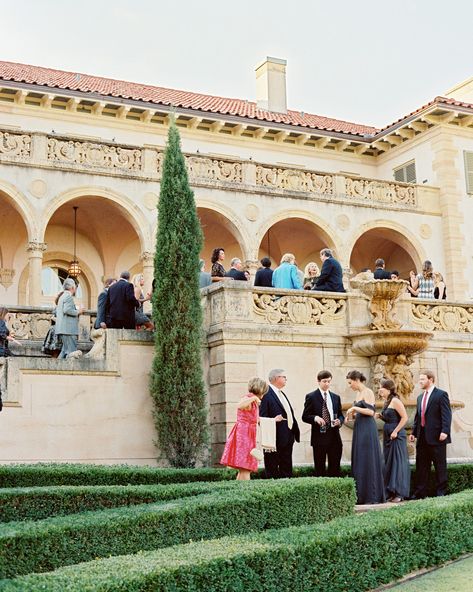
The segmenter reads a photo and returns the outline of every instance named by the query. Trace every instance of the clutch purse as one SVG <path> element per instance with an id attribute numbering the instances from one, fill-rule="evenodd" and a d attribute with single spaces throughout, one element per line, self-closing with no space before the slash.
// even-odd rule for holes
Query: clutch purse
<path id="1" fill-rule="evenodd" d="M 258 448 L 254 448 L 250 451 L 250 455 L 254 457 L 256 460 L 261 461 L 265 458 L 264 457 L 263 451 Z"/>

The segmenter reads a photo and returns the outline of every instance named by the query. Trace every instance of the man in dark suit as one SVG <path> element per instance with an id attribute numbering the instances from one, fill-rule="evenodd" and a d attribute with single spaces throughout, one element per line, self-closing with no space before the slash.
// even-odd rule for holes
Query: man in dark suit
<path id="1" fill-rule="evenodd" d="M 230 269 L 226 272 L 225 277 L 230 277 L 234 279 L 234 280 L 247 281 L 247 277 L 242 270 L 242 261 L 238 258 L 233 258 L 231 261 L 231 265 Z"/>
<path id="2" fill-rule="evenodd" d="M 99 294 L 97 304 L 97 315 L 94 327 L 96 329 L 102 328 L 106 329 L 106 306 L 108 290 L 110 286 L 116 282 L 116 278 L 110 278 L 105 281 L 104 290 Z"/>
<path id="3" fill-rule="evenodd" d="M 330 391 L 329 387 L 332 379 L 332 374 L 326 370 L 318 372 L 317 379 L 320 388 L 306 395 L 302 420 L 311 425 L 311 445 L 313 449 L 315 476 L 322 476 L 336 477 L 340 476 L 340 464 L 342 453 L 342 443 L 340 435 L 340 427 L 344 421 L 340 396 Z M 326 468 L 326 460 L 328 460 L 328 472 Z"/>
<path id="4" fill-rule="evenodd" d="M 106 323 L 108 328 L 127 329 L 136 329 L 135 314 L 135 309 L 140 306 L 140 302 L 135 298 L 133 285 L 129 282 L 130 274 L 127 270 L 120 274 L 120 279 L 112 285 L 110 287 L 107 294 L 106 307 Z"/>
<path id="5" fill-rule="evenodd" d="M 323 263 L 320 275 L 317 280 L 315 286 L 311 289 L 317 291 L 345 292 L 345 289 L 343 285 L 343 275 L 342 268 L 339 262 L 334 258 L 331 249 L 325 248 L 320 251 L 320 257 Z"/>
<path id="6" fill-rule="evenodd" d="M 383 259 L 379 258 L 375 261 L 375 265 L 374 278 L 376 280 L 382 280 L 391 279 L 391 272 L 389 272 L 385 270 L 385 262 Z"/>
<path id="7" fill-rule="evenodd" d="M 419 383 L 423 391 L 417 399 L 417 408 L 412 433 L 409 437 L 409 441 L 414 442 L 417 438 L 416 451 L 416 488 L 412 499 L 420 499 L 426 497 L 428 493 L 429 476 L 432 462 L 435 468 L 436 484 L 436 496 L 442 496 L 446 494 L 447 486 L 447 473 L 446 450 L 447 444 L 451 442 L 450 436 L 452 415 L 449 398 L 447 392 L 435 387 L 435 375 L 431 370 L 426 370 L 419 375 Z"/>
<path id="8" fill-rule="evenodd" d="M 266 475 L 267 478 L 281 478 L 292 477 L 292 453 L 294 441 L 300 442 L 300 433 L 298 424 L 292 407 L 287 397 L 283 391 L 287 381 L 287 377 L 283 369 L 273 369 L 269 374 L 269 381 L 270 385 L 267 394 L 263 397 L 259 410 L 259 416 L 264 417 L 276 418 L 276 452 L 264 452 L 264 460 Z"/>
<path id="9" fill-rule="evenodd" d="M 261 258 L 261 262 L 262 268 L 258 269 L 255 275 L 254 286 L 265 287 L 272 287 L 272 279 L 273 271 L 271 268 L 271 260 L 267 257 Z"/>

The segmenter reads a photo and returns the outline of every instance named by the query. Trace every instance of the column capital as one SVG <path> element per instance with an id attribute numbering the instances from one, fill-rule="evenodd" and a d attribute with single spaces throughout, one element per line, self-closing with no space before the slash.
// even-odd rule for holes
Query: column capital
<path id="1" fill-rule="evenodd" d="M 143 264 L 144 265 L 153 265 L 154 263 L 154 253 L 149 251 L 145 251 L 143 252 L 142 252 L 139 259 Z"/>
<path id="2" fill-rule="evenodd" d="M 47 244 L 42 242 L 34 241 L 29 241 L 28 245 L 26 250 L 31 253 L 36 253 L 40 255 L 41 256 L 43 252 L 47 250 Z"/>

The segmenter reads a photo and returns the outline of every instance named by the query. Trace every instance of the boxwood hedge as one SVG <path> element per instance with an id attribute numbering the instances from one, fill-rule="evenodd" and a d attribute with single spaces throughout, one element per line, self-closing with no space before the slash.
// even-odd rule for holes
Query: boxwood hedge
<path id="1" fill-rule="evenodd" d="M 414 570 L 439 564 L 473 550 L 473 491 L 466 491 L 456 495 L 410 503 L 393 509 L 338 519 L 323 525 L 296 527 L 193 543 L 150 552 L 101 560 L 59 569 L 51 574 L 36 574 L 0 583 L 0 588 L 6 592 L 64 592 L 102 591 L 115 592 L 173 591 L 214 592 L 243 590 L 247 592 L 348 592 L 361 592 L 392 581 Z"/>
<path id="2" fill-rule="evenodd" d="M 96 558 L 160 548 L 193 540 L 206 539 L 264 529 L 321 522 L 352 513 L 355 502 L 354 482 L 350 479 L 301 479 L 236 483 L 234 488 L 218 490 L 213 493 L 172 501 L 50 518 L 36 522 L 10 522 L 0 526 L 0 577 L 12 577 L 16 575 L 46 571 L 62 566 Z"/>

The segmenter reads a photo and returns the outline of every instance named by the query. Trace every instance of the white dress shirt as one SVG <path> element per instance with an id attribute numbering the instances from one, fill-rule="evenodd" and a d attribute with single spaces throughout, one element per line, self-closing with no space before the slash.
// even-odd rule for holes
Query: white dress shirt
<path id="1" fill-rule="evenodd" d="M 290 405 L 289 404 L 288 400 L 281 390 L 277 389 L 276 387 L 272 386 L 271 388 L 273 389 L 282 405 L 283 406 L 287 416 L 288 427 L 291 431 L 293 424 L 293 417 Z"/>

